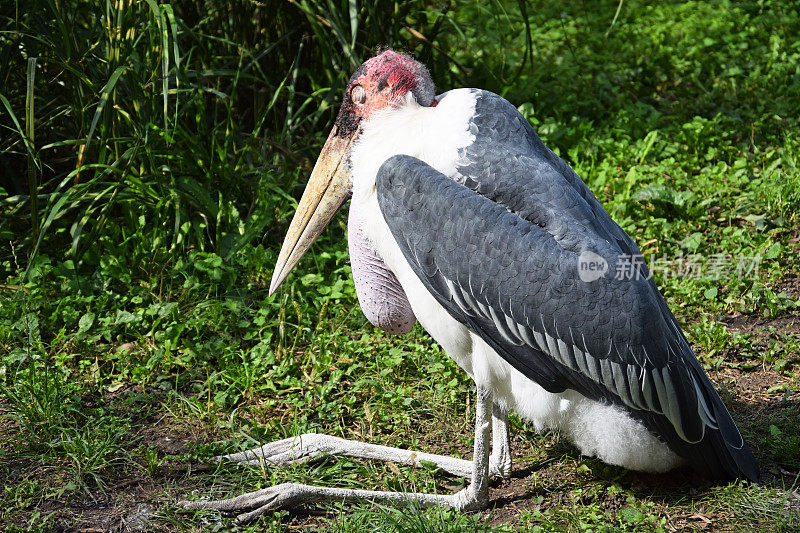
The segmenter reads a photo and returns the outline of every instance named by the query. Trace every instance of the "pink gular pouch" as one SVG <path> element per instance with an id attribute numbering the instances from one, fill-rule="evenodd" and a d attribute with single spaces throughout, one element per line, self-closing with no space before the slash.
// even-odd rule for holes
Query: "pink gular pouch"
<path id="1" fill-rule="evenodd" d="M 401 334 L 408 333 L 417 321 L 408 299 L 396 276 L 390 271 L 366 238 L 362 230 L 363 224 L 368 222 L 361 219 L 351 207 L 348 219 L 348 244 L 353 278 L 360 306 L 368 320 L 375 326 L 390 334 Z"/>

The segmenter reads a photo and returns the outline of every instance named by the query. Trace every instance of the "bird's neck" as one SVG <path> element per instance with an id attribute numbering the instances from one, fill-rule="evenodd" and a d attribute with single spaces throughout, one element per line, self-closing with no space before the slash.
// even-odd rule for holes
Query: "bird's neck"
<path id="1" fill-rule="evenodd" d="M 351 151 L 352 177 L 354 198 L 366 198 L 374 194 L 376 174 L 381 165 L 393 155 L 404 154 L 419 158 L 446 175 L 451 177 L 455 174 L 461 151 L 474 142 L 475 138 L 470 131 L 470 120 L 474 116 L 476 100 L 473 90 L 458 89 L 436 96 L 437 105 L 433 107 L 421 107 L 413 99 L 406 101 L 404 105 L 379 112 L 362 125 L 363 130 Z"/>
<path id="2" fill-rule="evenodd" d="M 376 176 L 379 168 L 391 156 L 399 154 L 410 155 L 420 159 L 448 176 L 455 176 L 457 166 L 464 163 L 461 159 L 462 150 L 474 142 L 475 137 L 470 131 L 470 121 L 474 114 L 476 100 L 473 92 L 467 89 L 458 89 L 436 97 L 437 107 L 422 107 L 411 101 L 407 105 L 382 112 L 363 124 L 363 129 L 351 152 L 353 194 L 351 207 L 364 222 L 364 235 L 392 271 L 405 261 L 391 234 L 378 204 L 375 187 Z"/>

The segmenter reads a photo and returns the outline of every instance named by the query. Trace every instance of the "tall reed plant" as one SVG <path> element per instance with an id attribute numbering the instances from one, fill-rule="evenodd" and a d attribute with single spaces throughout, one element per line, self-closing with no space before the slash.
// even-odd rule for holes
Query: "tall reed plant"
<path id="1" fill-rule="evenodd" d="M 444 88 L 463 79 L 470 70 L 447 53 L 453 42 L 464 37 L 447 4 L 438 7 L 421 0 L 404 2 L 308 1 L 304 0 L 205 2 L 138 0 L 34 0 L 5 7 L 0 15 L 0 203 L 1 262 L 10 269 L 11 246 L 25 260 L 41 253 L 69 256 L 79 264 L 96 264 L 104 254 L 115 254 L 139 268 L 156 265 L 191 250 L 211 251 L 227 258 L 247 244 L 260 242 L 272 251 L 297 194 L 300 178 L 305 176 L 333 116 L 340 91 L 354 68 L 380 46 L 392 46 L 412 53 L 429 65 Z"/>

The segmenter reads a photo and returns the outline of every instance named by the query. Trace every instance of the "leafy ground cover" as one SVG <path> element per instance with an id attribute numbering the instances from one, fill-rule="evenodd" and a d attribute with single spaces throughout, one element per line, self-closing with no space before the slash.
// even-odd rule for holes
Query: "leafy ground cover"
<path id="1" fill-rule="evenodd" d="M 434 9 L 424 2 L 349 7 L 298 2 L 227 5 L 128 3 L 39 3 L 27 10 L 3 7 L 0 34 L 0 138 L 3 166 L 0 265 L 0 528 L 7 531 L 218 530 L 232 528 L 231 517 L 175 508 L 177 498 L 223 497 L 285 481 L 378 489 L 456 491 L 467 483 L 427 469 L 332 458 L 288 469 L 244 468 L 208 461 L 216 454 L 311 431 L 465 457 L 471 454 L 473 386 L 418 326 L 406 337 L 388 337 L 371 327 L 358 309 L 347 260 L 343 220 L 333 224 L 279 294 L 268 298 L 266 288 L 288 215 L 323 138 L 341 88 L 351 69 L 379 43 L 404 47 L 428 63 L 440 88 L 477 85 L 505 95 L 530 120 L 544 140 L 574 166 L 613 216 L 637 241 L 671 307 L 761 463 L 764 484 L 712 486 L 686 472 L 654 477 L 625 471 L 578 455 L 558 433 L 537 434 L 520 419 L 512 419 L 513 479 L 492 486 L 492 509 L 477 513 L 356 505 L 277 513 L 242 529 L 364 531 L 620 531 L 733 530 L 792 531 L 800 527 L 800 186 L 798 123 L 800 107 L 800 11 L 790 2 L 582 3 L 453 3 Z"/>

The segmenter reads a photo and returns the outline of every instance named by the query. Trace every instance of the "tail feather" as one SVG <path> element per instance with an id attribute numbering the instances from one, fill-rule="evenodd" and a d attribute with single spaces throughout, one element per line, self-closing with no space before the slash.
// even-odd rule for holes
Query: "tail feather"
<path id="1" fill-rule="evenodd" d="M 695 373 L 704 389 L 704 395 L 712 410 L 717 422 L 717 429 L 707 428 L 707 433 L 705 440 L 709 439 L 714 451 L 714 459 L 705 456 L 704 461 L 711 461 L 711 477 L 722 479 L 733 479 L 742 478 L 754 482 L 760 482 L 760 473 L 756 460 L 729 412 L 706 375 L 695 359 Z"/>

